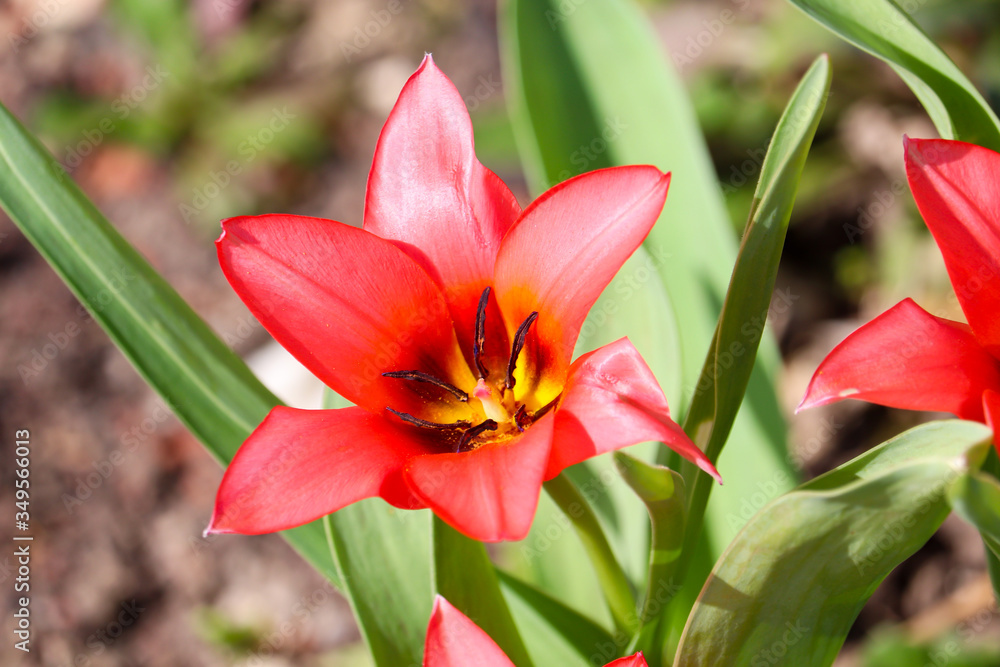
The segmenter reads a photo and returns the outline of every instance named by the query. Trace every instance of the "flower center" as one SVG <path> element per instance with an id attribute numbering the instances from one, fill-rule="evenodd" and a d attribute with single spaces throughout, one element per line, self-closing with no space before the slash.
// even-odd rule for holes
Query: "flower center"
<path id="1" fill-rule="evenodd" d="M 525 405 L 515 400 L 513 389 L 516 383 L 514 372 L 528 332 L 538 316 L 538 311 L 532 312 L 518 328 L 515 334 L 504 376 L 490 381 L 491 374 L 483 359 L 485 340 L 485 317 L 491 289 L 487 286 L 482 293 L 478 304 L 473 345 L 473 358 L 478 379 L 470 394 L 455 386 L 430 374 L 417 370 L 384 372 L 384 377 L 427 383 L 443 389 L 459 402 L 465 404 L 470 415 L 469 419 L 446 423 L 427 421 L 386 406 L 387 410 L 411 425 L 439 432 L 444 440 L 457 452 L 473 450 L 487 439 L 479 437 L 491 432 L 490 439 L 521 433 L 550 406 L 529 415 Z"/>

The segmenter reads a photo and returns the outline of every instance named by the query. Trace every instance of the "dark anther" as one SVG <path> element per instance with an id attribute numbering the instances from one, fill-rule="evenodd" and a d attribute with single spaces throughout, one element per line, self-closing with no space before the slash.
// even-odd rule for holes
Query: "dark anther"
<path id="1" fill-rule="evenodd" d="M 473 349 L 474 360 L 479 374 L 479 378 L 485 379 L 489 376 L 489 372 L 484 366 L 481 358 L 484 350 L 485 340 L 485 324 L 486 310 L 491 289 L 490 287 L 486 287 L 481 295 L 478 305 L 475 327 L 475 337 Z"/>
<path id="2" fill-rule="evenodd" d="M 385 408 L 406 422 L 419 427 L 440 430 L 448 430 L 468 427 L 471 424 L 467 421 L 461 421 L 450 423 L 439 423 L 427 421 L 417 418 L 410 414 L 398 411 L 390 407 Z"/>
<path id="3" fill-rule="evenodd" d="M 513 374 L 516 367 L 516 363 L 524 344 L 527 333 L 531 326 L 538 317 L 538 311 L 533 311 L 518 328 L 515 335 L 512 347 L 511 355 L 508 363 L 505 382 L 507 388 L 513 388 L 515 385 Z"/>
<path id="4" fill-rule="evenodd" d="M 444 389 L 452 394 L 462 402 L 468 401 L 468 395 L 463 391 L 452 385 L 429 374 L 419 371 L 400 371 L 381 373 L 385 377 L 410 380 L 429 383 Z"/>
<path id="5" fill-rule="evenodd" d="M 525 428 L 531 423 L 531 419 L 527 416 L 526 405 L 521 404 L 516 411 L 514 415 L 514 422 L 520 432 L 524 432 Z"/>
<path id="6" fill-rule="evenodd" d="M 498 426 L 497 422 L 488 418 L 487 420 L 475 426 L 470 428 L 463 433 L 456 449 L 456 453 L 461 452 L 464 447 L 474 438 L 486 431 L 495 431 Z"/>

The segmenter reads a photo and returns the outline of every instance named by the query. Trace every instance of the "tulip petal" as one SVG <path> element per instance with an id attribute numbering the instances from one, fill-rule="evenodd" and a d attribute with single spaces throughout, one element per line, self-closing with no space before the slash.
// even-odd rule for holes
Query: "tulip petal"
<path id="1" fill-rule="evenodd" d="M 651 370 L 628 339 L 624 338 L 579 357 L 571 366 L 563 396 L 557 408 L 552 450 L 545 478 L 550 480 L 567 467 L 603 453 L 646 441 L 660 441 L 720 481 L 719 473 L 705 455 L 670 417 L 667 401 Z"/>
<path id="2" fill-rule="evenodd" d="M 223 233 L 216 245 L 225 276 L 258 320 L 289 351 L 327 385 L 352 402 L 375 412 L 390 407 L 435 421 L 454 421 L 445 415 L 427 414 L 427 405 L 442 405 L 443 391 L 429 384 L 381 377 L 387 371 L 421 370 L 460 387 L 476 384 L 460 352 L 443 297 L 426 273 L 393 244 L 365 231 L 334 221 L 292 215 L 270 215 L 223 220 Z"/>
<path id="3" fill-rule="evenodd" d="M 953 287 L 970 325 L 980 343 L 995 356 L 1000 356 L 1000 277 L 1000 182 L 997 177 L 1000 172 L 1000 154 L 985 148 L 959 141 L 906 139 L 905 148 L 907 174 L 914 198 L 927 225 L 941 250 Z"/>
<path id="4" fill-rule="evenodd" d="M 967 325 L 930 315 L 910 299 L 906 299 L 851 334 L 826 357 L 816 371 L 798 410 L 831 403 L 846 398 L 858 399 L 897 408 L 951 412 L 961 418 L 984 421 L 982 395 L 985 390 L 1000 388 L 1000 375 L 996 360 L 983 349 Z"/>
<path id="5" fill-rule="evenodd" d="M 411 460 L 404 471 L 405 478 L 414 493 L 444 521 L 467 536 L 485 542 L 522 540 L 528 532 L 535 513 L 552 442 L 553 416 L 549 413 L 527 428 L 522 435 L 510 440 L 485 444 L 472 451 L 418 457 Z"/>
<path id="6" fill-rule="evenodd" d="M 471 120 L 461 95 L 428 55 L 405 85 L 380 135 L 369 177 L 364 222 L 364 229 L 398 244 L 438 282 L 449 303 L 463 350 L 471 350 L 477 303 L 482 290 L 491 283 L 500 240 L 520 213 L 520 207 L 505 183 L 476 159 Z"/>
<path id="7" fill-rule="evenodd" d="M 396 425 L 388 419 L 356 407 L 334 410 L 302 410 L 280 406 L 274 408 L 240 448 L 227 469 L 217 495 L 213 517 L 206 533 L 263 534 L 298 526 L 326 515 L 364 498 L 380 496 L 397 507 L 414 509 L 424 507 L 408 490 L 401 473 L 408 459 L 433 451 L 433 446 L 418 439 L 412 429 Z"/>
<path id="8" fill-rule="evenodd" d="M 641 652 L 640 652 L 630 656 L 618 659 L 606 665 L 605 667 L 648 667 L 647 663 L 644 658 Z"/>
<path id="9" fill-rule="evenodd" d="M 468 667 L 473 664 L 479 667 L 513 667 L 515 666 L 491 638 L 471 620 L 438 594 L 435 600 L 427 631 L 423 663 L 423 667 Z"/>
<path id="10" fill-rule="evenodd" d="M 549 386 L 538 389 L 548 398 L 554 398 L 569 366 L 574 345 L 588 311 L 625 261 L 646 237 L 662 210 L 671 177 L 652 166 L 629 166 L 604 169 L 581 175 L 553 187 L 532 203 L 510 230 L 502 242 L 496 264 L 495 283 L 499 302 L 510 336 L 532 311 L 540 312 L 533 330 L 526 340 L 526 364 L 533 364 L 548 376 Z"/>

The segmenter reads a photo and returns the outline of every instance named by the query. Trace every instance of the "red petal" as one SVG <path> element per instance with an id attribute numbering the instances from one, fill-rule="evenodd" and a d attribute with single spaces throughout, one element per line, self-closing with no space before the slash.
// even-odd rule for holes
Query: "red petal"
<path id="1" fill-rule="evenodd" d="M 412 430 L 397 426 L 387 419 L 355 407 L 336 410 L 302 410 L 279 406 L 274 408 L 240 448 L 225 473 L 217 495 L 213 517 L 207 532 L 257 534 L 273 532 L 301 525 L 367 497 L 380 496 L 398 507 L 417 508 L 422 506 L 409 492 L 400 473 L 408 458 L 429 452 L 429 448 L 414 438 Z"/>
<path id="2" fill-rule="evenodd" d="M 618 659 L 605 666 L 607 667 L 648 667 L 647 663 L 644 658 L 641 652 L 639 652 L 631 656 Z"/>
<path id="3" fill-rule="evenodd" d="M 443 520 L 467 536 L 482 541 L 520 540 L 528 533 L 537 505 L 552 441 L 553 416 L 548 414 L 532 425 L 519 437 L 502 442 L 485 444 L 473 451 L 417 457 L 406 466 L 404 474 L 414 493 Z"/>
<path id="4" fill-rule="evenodd" d="M 368 181 L 364 229 L 395 242 L 435 278 L 448 299 L 463 350 L 471 350 L 478 298 L 485 287 L 490 285 L 501 238 L 520 213 L 520 206 L 505 184 L 477 160 L 474 150 L 472 125 L 464 101 L 454 86 L 428 56 L 405 85 L 381 133 Z"/>
<path id="5" fill-rule="evenodd" d="M 798 410 L 834 402 L 846 398 L 853 398 L 897 408 L 951 412 L 962 418 L 983 421 L 982 393 L 988 388 L 1000 388 L 1000 375 L 996 361 L 980 345 L 968 327 L 964 324 L 930 315 L 910 299 L 906 299 L 851 334 L 827 356 L 816 371 Z"/>
<path id="6" fill-rule="evenodd" d="M 468 667 L 472 665 L 479 667 L 515 667 L 491 638 L 471 620 L 439 595 L 435 599 L 434 605 L 427 632 L 423 662 L 423 667 Z"/>
<path id="7" fill-rule="evenodd" d="M 503 240 L 497 260 L 495 280 L 498 298 L 510 336 L 532 311 L 539 311 L 539 317 L 527 339 L 525 364 L 535 363 L 554 381 L 548 390 L 554 397 L 569 365 L 574 345 L 585 317 L 595 301 L 625 261 L 646 237 L 662 210 L 671 177 L 652 166 L 629 166 L 599 170 L 581 175 L 551 188 L 528 207 Z"/>
<path id="8" fill-rule="evenodd" d="M 645 441 L 660 441 L 716 478 L 721 479 L 714 466 L 670 417 L 666 399 L 653 374 L 629 340 L 624 338 L 579 357 L 571 366 L 563 397 L 557 409 L 552 451 L 545 477 L 550 480 L 567 467 L 603 453 Z"/>
<path id="9" fill-rule="evenodd" d="M 416 391 L 430 392 L 431 385 L 381 377 L 386 371 L 421 370 L 461 386 L 475 385 L 461 354 L 441 292 L 421 268 L 394 245 L 370 233 L 334 221 L 290 215 L 271 215 L 226 219 L 217 246 L 222 269 L 235 290 L 271 334 L 322 381 L 355 404 L 379 412 L 388 406 L 439 421 L 452 421 L 426 412 L 426 401 Z"/>
<path id="10" fill-rule="evenodd" d="M 907 139 L 905 145 L 907 176 L 916 202 L 943 255 L 953 287 L 970 325 L 978 340 L 995 356 L 1000 355 L 1000 270 L 1000 154 L 975 145 L 956 141 Z"/>

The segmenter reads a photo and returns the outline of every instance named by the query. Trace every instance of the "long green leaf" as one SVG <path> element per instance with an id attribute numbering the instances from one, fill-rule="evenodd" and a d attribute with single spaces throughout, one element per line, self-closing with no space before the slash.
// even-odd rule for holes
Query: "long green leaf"
<path id="1" fill-rule="evenodd" d="M 36 139 L 4 107 L 0 106 L 0 204 L 142 375 L 161 396 L 178 417 L 220 462 L 228 462 L 251 432 L 278 401 L 133 247 L 114 229 Z M 322 524 L 316 522 L 282 534 L 320 572 L 334 572 L 326 549 Z"/>
<path id="2" fill-rule="evenodd" d="M 892 0 L 789 0 L 814 19 L 853 44 L 889 63 L 910 87 L 923 105 L 943 137 L 961 140 L 1000 150 L 1000 123 L 988 104 L 953 62 L 913 21 L 907 12 Z"/>
<path id="3" fill-rule="evenodd" d="M 816 60 L 804 76 L 780 119 L 765 157 L 746 228 L 715 335 L 684 427 L 712 461 L 717 460 L 728 438 L 748 385 L 771 300 L 779 263 L 801 173 L 826 102 L 830 84 L 830 71 L 827 58 L 823 56 Z M 686 574 L 685 568 L 694 556 L 700 530 L 700 523 L 713 483 L 711 479 L 686 461 L 681 469 L 689 488 L 688 507 L 691 514 L 678 567 L 682 580 Z"/>
<path id="4" fill-rule="evenodd" d="M 983 424 L 955 420 L 919 426 L 883 444 L 850 463 L 771 502 L 750 520 L 716 565 L 691 614 L 675 660 L 675 666 L 772 664 L 828 665 L 833 662 L 858 612 L 886 575 L 927 541 L 950 511 L 948 491 L 963 476 L 981 464 L 992 435 Z"/>

